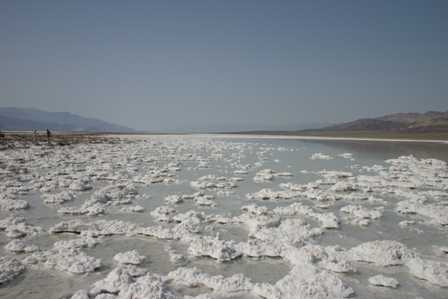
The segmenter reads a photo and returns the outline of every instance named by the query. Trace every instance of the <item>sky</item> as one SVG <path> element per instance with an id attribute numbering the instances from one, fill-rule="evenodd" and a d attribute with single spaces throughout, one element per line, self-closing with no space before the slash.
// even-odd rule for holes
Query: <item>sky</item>
<path id="1" fill-rule="evenodd" d="M 152 1 L 65 1 L 29 1 L 1 0 L 0 8 L 0 106 L 31 107 L 51 111 L 66 111 L 114 122 L 137 129 L 159 131 L 273 129 L 293 129 L 318 124 L 327 124 L 396 112 L 424 112 L 430 110 L 448 110 L 448 1 L 381 0 L 273 1 L 256 0 Z"/>

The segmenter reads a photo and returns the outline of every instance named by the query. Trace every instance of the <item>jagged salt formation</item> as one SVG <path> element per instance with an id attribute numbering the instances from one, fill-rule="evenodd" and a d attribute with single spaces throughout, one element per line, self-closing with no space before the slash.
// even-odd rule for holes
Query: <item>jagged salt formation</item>
<path id="1" fill-rule="evenodd" d="M 350 249 L 349 252 L 350 258 L 354 260 L 367 262 L 375 264 L 381 266 L 386 266 L 403 265 L 416 255 L 416 254 L 401 243 L 396 241 L 382 240 L 377 240 L 363 243 L 357 246 Z"/>
<path id="2" fill-rule="evenodd" d="M 12 280 L 18 276 L 25 271 L 25 267 L 21 262 L 14 258 L 0 257 L 0 285 Z"/>
<path id="3" fill-rule="evenodd" d="M 387 277 L 383 275 L 377 275 L 369 278 L 369 280 L 368 280 L 371 285 L 385 287 L 394 288 L 394 289 L 398 287 L 399 286 L 399 282 L 394 278 L 390 277 Z"/>
<path id="4" fill-rule="evenodd" d="M 349 285 L 355 280 L 346 274 L 356 272 L 370 276 L 369 284 L 394 288 L 397 284 L 389 277 L 372 275 L 382 267 L 390 267 L 434 286 L 447 287 L 447 269 L 443 248 L 437 258 L 429 258 L 404 244 L 393 240 L 367 241 L 359 244 L 355 237 L 345 235 L 347 230 L 360 231 L 346 224 L 361 226 L 366 233 L 379 226 L 378 236 L 383 233 L 381 224 L 397 212 L 397 230 L 406 229 L 406 237 L 419 230 L 425 233 L 427 225 L 432 225 L 431 230 L 443 234 L 448 224 L 446 207 L 448 180 L 446 162 L 430 159 L 417 159 L 411 156 L 388 160 L 385 164 L 372 166 L 352 165 L 342 170 L 304 171 L 306 183 L 296 183 L 303 178 L 294 172 L 276 171 L 277 152 L 289 152 L 290 148 L 187 137 L 150 137 L 139 141 L 73 145 L 63 148 L 37 147 L 20 151 L 0 153 L 0 209 L 9 217 L 0 220 L 0 230 L 4 231 L 6 259 L 20 256 L 27 268 L 82 275 L 110 269 L 100 266 L 112 263 L 92 256 L 90 249 L 96 246 L 106 246 L 115 238 L 149 240 L 163 246 L 175 270 L 167 274 L 148 273 L 148 269 L 136 267 L 144 265 L 144 257 L 137 252 L 113 252 L 115 267 L 108 275 L 85 290 L 76 293 L 73 298 L 164 298 L 187 297 L 181 290 L 193 288 L 198 298 L 246 297 L 277 298 L 342 298 L 353 296 L 354 291 Z M 279 281 L 255 283 L 240 273 L 229 276 L 211 275 L 194 267 L 206 259 L 208 263 L 220 263 L 223 268 L 253 261 L 272 260 L 273 269 L 280 262 L 290 267 Z M 48 223 L 42 223 L 42 228 L 32 225 L 36 218 L 24 218 L 16 215 L 32 215 L 40 199 L 46 205 L 38 208 L 60 212 L 50 216 L 49 243 L 41 249 L 35 245 L 36 238 L 46 237 Z M 352 154 L 315 155 L 316 159 L 339 157 L 352 161 Z M 290 182 L 274 186 L 280 177 L 288 178 Z M 96 275 L 88 275 L 88 279 L 97 280 Z M 253 184 L 251 177 L 262 186 Z M 327 244 L 340 242 L 341 246 Z M 265 206 L 258 206 L 262 199 Z"/>
<path id="5" fill-rule="evenodd" d="M 446 288 L 448 287 L 448 263 L 422 259 L 417 257 L 408 261 L 406 265 L 409 269 L 409 272 L 414 276 L 420 279 L 425 280 L 435 285 Z"/>
<path id="6" fill-rule="evenodd" d="M 309 158 L 312 160 L 332 160 L 333 158 L 333 157 L 327 154 L 319 153 L 315 153 Z"/>
<path id="7" fill-rule="evenodd" d="M 27 257 L 24 261 L 27 264 L 39 268 L 53 269 L 71 274 L 84 274 L 93 272 L 101 266 L 101 260 L 87 255 L 82 250 L 82 248 L 95 246 L 98 241 L 82 234 L 82 238 L 68 241 L 59 241 L 53 244 L 53 248 L 49 250 L 36 252 Z"/>
<path id="8" fill-rule="evenodd" d="M 367 226 L 374 220 L 376 220 L 382 217 L 384 209 L 384 207 L 377 207 L 373 209 L 369 209 L 363 206 L 359 205 L 348 205 L 341 208 L 340 211 L 346 214 L 348 219 L 350 223 L 355 224 L 353 225 Z"/>
<path id="9" fill-rule="evenodd" d="M 21 216 L 11 216 L 4 219 L 0 220 L 0 231 L 5 231 L 6 237 L 13 239 L 18 239 L 26 237 L 34 237 L 42 233 L 42 228 L 40 227 L 31 225 L 27 223 L 25 218 Z"/>
<path id="10" fill-rule="evenodd" d="M 277 172 L 271 169 L 264 169 L 259 171 L 258 171 L 253 179 L 255 183 L 260 183 L 272 181 L 275 177 L 289 177 L 293 176 L 293 174 L 289 172 Z"/>
<path id="11" fill-rule="evenodd" d="M 141 255 L 135 250 L 125 252 L 116 254 L 113 259 L 120 264 L 125 264 L 138 265 L 144 262 L 146 257 Z"/>

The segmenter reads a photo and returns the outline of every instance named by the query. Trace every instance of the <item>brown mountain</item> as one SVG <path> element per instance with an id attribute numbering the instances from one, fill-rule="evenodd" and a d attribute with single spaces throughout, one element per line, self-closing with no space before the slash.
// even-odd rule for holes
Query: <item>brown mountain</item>
<path id="1" fill-rule="evenodd" d="M 401 113 L 391 114 L 376 118 L 366 118 L 330 126 L 315 131 L 375 131 L 398 132 L 448 132 L 448 111 L 444 112 L 434 111 L 430 111 L 425 113 Z"/>

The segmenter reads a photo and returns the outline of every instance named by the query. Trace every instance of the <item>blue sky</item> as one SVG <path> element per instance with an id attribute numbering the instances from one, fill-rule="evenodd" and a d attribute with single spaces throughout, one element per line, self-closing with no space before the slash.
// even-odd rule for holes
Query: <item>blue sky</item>
<path id="1" fill-rule="evenodd" d="M 225 129 L 257 129 L 295 128 L 310 123 L 329 123 L 396 112 L 438 110 L 448 110 L 448 1 L 365 1 L 361 0 L 345 1 L 239 1 L 233 0 L 179 1 L 0 1 L 0 106 L 34 107 L 52 111 L 68 111 L 119 123 L 140 129 L 154 130 Z"/>

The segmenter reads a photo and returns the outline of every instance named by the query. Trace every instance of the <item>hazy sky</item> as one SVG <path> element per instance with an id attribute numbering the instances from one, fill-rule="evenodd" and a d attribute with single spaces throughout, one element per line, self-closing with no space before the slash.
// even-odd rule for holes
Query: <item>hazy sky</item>
<path id="1" fill-rule="evenodd" d="M 246 0 L 162 1 L 29 1 L 1 0 L 0 8 L 0 106 L 34 107 L 52 111 L 67 111 L 104 119 L 140 129 L 158 130 L 224 128 L 237 129 L 293 127 L 303 123 L 336 122 L 400 111 L 448 110 L 448 1 L 377 0 L 279 1 Z"/>

